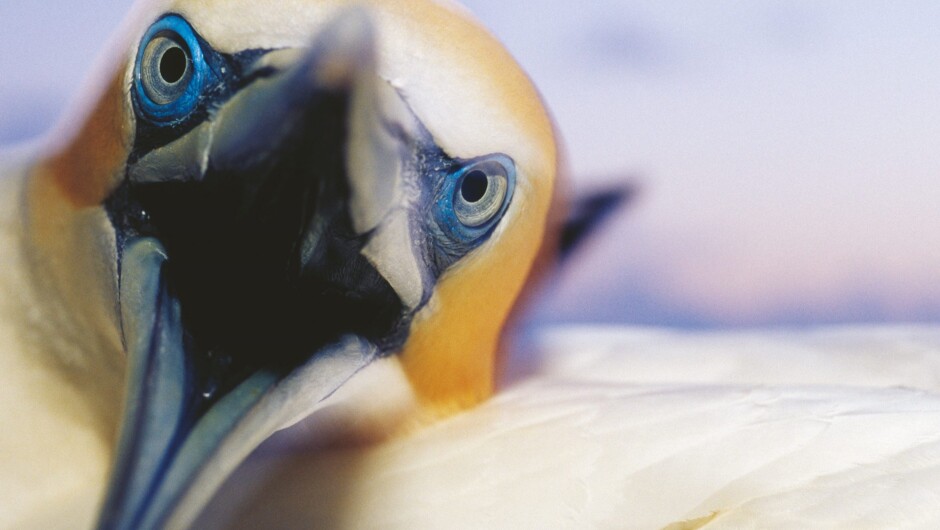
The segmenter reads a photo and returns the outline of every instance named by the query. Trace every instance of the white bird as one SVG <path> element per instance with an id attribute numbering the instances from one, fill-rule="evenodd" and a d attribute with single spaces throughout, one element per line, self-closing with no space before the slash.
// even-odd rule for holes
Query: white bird
<path id="1" fill-rule="evenodd" d="M 499 337 L 540 250 L 551 247 L 557 152 L 553 128 L 534 88 L 512 59 L 461 7 L 450 3 L 373 1 L 287 0 L 276 2 L 178 0 L 145 2 L 128 24 L 122 50 L 100 73 L 102 85 L 50 143 L 3 159 L 0 197 L 0 525 L 33 528 L 331 527 L 344 528 L 537 527 L 668 528 L 723 527 L 931 527 L 940 522 L 940 402 L 937 398 L 940 334 L 930 329 L 858 330 L 815 335 L 687 335 L 628 329 L 561 329 L 539 336 L 496 397 L 467 411 L 492 393 L 500 356 Z"/>
<path id="2" fill-rule="evenodd" d="M 503 48 L 457 4 L 431 2 L 284 0 L 271 5 L 247 1 L 145 1 L 128 24 L 120 48 L 97 74 L 100 87 L 68 120 L 57 138 L 4 165 L 3 311 L 3 380 L 11 402 L 1 444 L 11 469 L 2 476 L 7 521 L 39 515 L 36 506 L 75 506 L 55 521 L 117 529 L 187 527 L 230 472 L 267 436 L 315 412 L 324 400 L 370 365 L 387 366 L 399 376 L 372 385 L 361 411 L 384 419 L 370 434 L 406 428 L 473 406 L 492 394 L 499 335 L 541 248 L 552 245 L 545 236 L 558 162 L 553 127 L 532 84 Z"/>

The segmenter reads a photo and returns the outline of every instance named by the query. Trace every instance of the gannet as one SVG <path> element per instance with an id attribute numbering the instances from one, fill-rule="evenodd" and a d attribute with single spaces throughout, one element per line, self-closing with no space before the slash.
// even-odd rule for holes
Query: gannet
<path id="1" fill-rule="evenodd" d="M 402 395 L 411 425 L 471 407 L 492 393 L 500 332 L 543 244 L 558 162 L 553 127 L 533 85 L 503 47 L 457 4 L 432 2 L 286 0 L 278 2 L 179 0 L 142 2 L 125 32 L 124 49 L 99 75 L 101 88 L 54 142 L 11 163 L 5 182 L 5 298 L 5 379 L 16 379 L 8 399 L 29 405 L 9 413 L 16 427 L 2 449 L 15 468 L 4 476 L 12 497 L 5 510 L 13 523 L 28 510 L 16 497 L 45 506 L 63 505 L 76 489 L 101 491 L 103 501 L 76 501 L 76 516 L 103 529 L 187 527 L 226 476 L 264 439 L 313 413 L 323 400 L 374 362 L 399 375 L 370 388 L 369 408 L 387 408 Z M 31 475 L 30 494 L 15 491 L 17 474 Z M 21 452 L 56 455 L 36 468 Z"/>
<path id="2" fill-rule="evenodd" d="M 178 0 L 143 2 L 127 25 L 112 62 L 99 70 L 100 87 L 41 147 L 6 155 L 0 185 L 0 395 L 2 399 L 0 525 L 37 528 L 336 527 L 361 528 L 602 527 L 625 528 L 930 526 L 937 524 L 940 405 L 936 397 L 938 339 L 927 330 L 888 331 L 892 345 L 919 338 L 899 364 L 894 347 L 841 355 L 828 336 L 778 349 L 779 341 L 713 338 L 638 331 L 570 330 L 546 337 L 528 375 L 468 413 L 494 391 L 502 331 L 541 253 L 550 247 L 560 159 L 553 126 L 535 89 L 505 50 L 458 5 L 446 2 Z M 376 443 L 351 449 L 349 441 Z M 867 330 L 852 337 L 881 337 Z"/>

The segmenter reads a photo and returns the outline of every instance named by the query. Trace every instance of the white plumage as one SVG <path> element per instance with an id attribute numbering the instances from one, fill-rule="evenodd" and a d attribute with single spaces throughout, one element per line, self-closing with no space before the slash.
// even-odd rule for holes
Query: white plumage
<path id="1" fill-rule="evenodd" d="M 352 450 L 325 450 L 269 443 L 227 483 L 198 526 L 376 528 L 935 528 L 940 522 L 940 359 L 940 330 L 929 327 L 865 327 L 793 332 L 678 332 L 629 328 L 556 328 L 538 334 L 533 347 L 539 352 L 514 365 L 515 381 L 482 407 L 377 447 Z"/>
<path id="2" fill-rule="evenodd" d="M 415 408 L 403 368 L 397 362 L 377 362 L 325 403 L 323 413 L 270 440 L 231 477 L 197 524 L 197 528 L 693 528 L 940 527 L 940 329 L 892 327 L 792 332 L 697 333 L 625 328 L 557 328 L 535 333 L 512 365 L 502 391 L 480 407 L 372 446 L 338 449 L 325 446 L 340 421 L 382 422 L 361 414 Z M 7 160 L 0 187 L 0 526 L 24 528 L 88 527 L 94 524 L 114 450 L 123 359 L 112 297 L 100 301 L 64 278 L 83 278 L 81 274 L 41 274 L 43 269 L 93 268 L 105 288 L 113 284 L 113 256 L 87 245 L 115 246 L 105 237 L 79 237 L 105 215 L 97 208 L 72 206 L 47 222 L 44 244 L 72 244 L 56 255 L 32 244 L 26 204 L 41 208 L 48 203 L 24 201 L 28 163 Z M 553 178 L 555 150 L 550 127 L 523 75 L 514 74 L 521 90 L 502 95 L 511 60 L 486 57 L 471 75 L 453 76 L 452 46 L 414 46 L 410 42 L 451 42 L 437 19 L 428 19 L 430 41 L 415 40 L 409 24 L 388 27 L 397 52 L 385 57 L 393 85 L 412 94 L 436 93 L 447 81 L 463 88 L 412 100 L 415 108 L 433 119 L 430 129 L 455 155 L 472 156 L 509 145 L 532 174 Z M 188 11 L 213 40 L 235 51 L 248 47 L 245 36 L 265 35 L 261 43 L 309 42 L 308 30 L 288 36 L 266 33 L 282 14 L 245 1 L 259 16 L 248 16 L 240 9 L 213 10 L 211 3 L 185 2 Z M 468 321 L 454 318 L 436 328 L 441 341 L 421 342 L 423 354 L 447 348 Z M 533 257 L 543 226 L 539 218 L 504 244 L 515 253 L 526 242 Z M 540 141 L 516 146 L 527 132 L 491 109 L 515 110 Z M 549 192 L 529 181 L 519 192 L 542 194 L 516 210 L 531 213 L 536 203 L 548 208 Z M 426 395 L 451 388 L 437 381 L 449 358 L 415 377 L 434 381 Z M 474 315 L 495 338 L 502 317 L 490 319 L 468 303 L 461 315 Z M 468 278 L 498 279 L 518 254 Z M 451 290 L 450 304 L 461 303 L 481 289 Z M 226 31 L 242 20 L 258 27 L 253 31 Z M 307 2 L 308 21 L 316 21 L 321 6 Z M 374 408 L 347 405 L 347 400 L 371 400 Z M 488 131 L 464 140 L 464 128 Z M 499 127 L 473 127 L 484 117 Z M 470 93 L 472 104 L 453 104 Z M 429 58 L 410 53 L 419 47 Z M 478 61 L 485 52 L 467 54 Z"/>
<path id="3" fill-rule="evenodd" d="M 61 335 L 39 332 L 53 325 L 44 306 L 35 303 L 25 247 L 26 220 L 22 203 L 25 173 L 22 153 L 12 156 L 8 153 L 0 163 L 0 320 L 0 486 L 0 528 L 89 528 L 94 521 L 97 498 L 101 495 L 111 454 L 113 419 L 109 422 L 103 417 L 108 411 L 98 407 L 109 389 L 107 374 L 99 373 L 99 393 L 88 392 L 80 383 L 84 370 L 76 358 L 69 359 L 65 353 L 74 353 L 77 347 L 68 331 L 60 328 Z M 63 352 L 62 356 L 46 356 L 47 352 Z M 111 412 L 116 413 L 120 402 L 114 402 Z"/>
<path id="4" fill-rule="evenodd" d="M 486 528 L 781 528 L 935 528 L 940 522 L 940 330 L 934 327 L 862 327 L 813 331 L 691 332 L 609 327 L 550 328 L 533 334 L 508 368 L 510 380 L 496 397 L 479 408 L 374 447 L 338 450 L 303 442 L 315 426 L 303 425 L 266 445 L 231 478 L 196 527 Z M 63 372 L 42 364 L 42 359 L 6 354 L 1 359 L 5 384 L 0 388 L 1 442 L 4 469 L 0 477 L 0 524 L 16 528 L 89 526 L 104 482 L 110 447 L 95 417 Z M 0 342 L 6 352 L 23 352 L 15 325 L 24 317 L 10 312 L 24 292 L 17 280 L 22 217 L 16 199 L 23 190 L 17 178 L 2 179 L 3 296 Z M 339 409 L 347 393 L 341 391 L 330 405 Z"/>

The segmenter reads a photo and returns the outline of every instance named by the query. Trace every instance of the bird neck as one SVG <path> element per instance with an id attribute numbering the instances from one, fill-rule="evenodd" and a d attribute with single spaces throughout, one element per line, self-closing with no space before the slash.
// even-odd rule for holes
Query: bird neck
<path id="1" fill-rule="evenodd" d="M 104 210 L 100 207 L 77 206 L 62 185 L 62 176 L 56 172 L 56 164 L 44 160 L 32 167 L 24 179 L 21 207 L 23 224 L 21 247 L 24 281 L 20 289 L 26 292 L 26 305 L 29 311 L 24 326 L 29 337 L 30 354 L 40 358 L 61 375 L 63 383 L 82 388 L 95 388 L 96 392 L 84 394 L 93 417 L 89 419 L 99 425 L 105 438 L 112 439 L 119 417 L 125 363 L 117 309 L 114 235 Z"/>

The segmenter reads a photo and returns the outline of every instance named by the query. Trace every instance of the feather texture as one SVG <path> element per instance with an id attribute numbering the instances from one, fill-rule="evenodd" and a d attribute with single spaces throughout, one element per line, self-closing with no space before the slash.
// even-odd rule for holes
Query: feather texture
<path id="1" fill-rule="evenodd" d="M 539 367 L 477 409 L 378 447 L 311 452 L 285 451 L 273 446 L 259 452 L 233 477 L 199 524 L 212 527 L 459 528 L 935 528 L 940 521 L 940 329 L 889 327 L 797 332 L 687 333 L 621 328 L 571 328 L 550 330 L 535 337 L 536 353 L 526 364 Z M 222 515 L 236 505 L 234 516 Z"/>

